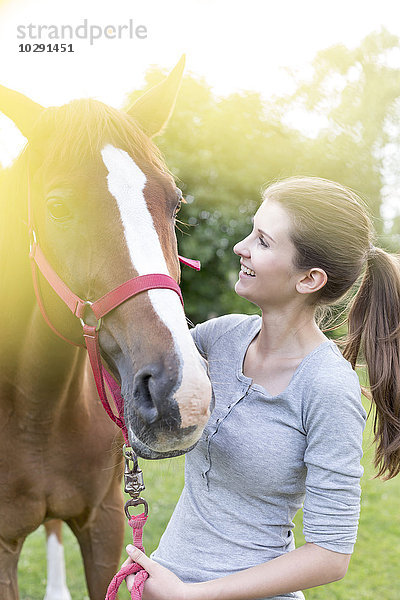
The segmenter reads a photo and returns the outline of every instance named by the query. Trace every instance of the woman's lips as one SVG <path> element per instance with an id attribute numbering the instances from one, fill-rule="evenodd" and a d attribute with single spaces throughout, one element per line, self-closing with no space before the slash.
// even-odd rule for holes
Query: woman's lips
<path id="1" fill-rule="evenodd" d="M 241 265 L 240 276 L 247 277 L 255 277 L 255 273 L 253 270 L 246 266 L 242 264 Z"/>

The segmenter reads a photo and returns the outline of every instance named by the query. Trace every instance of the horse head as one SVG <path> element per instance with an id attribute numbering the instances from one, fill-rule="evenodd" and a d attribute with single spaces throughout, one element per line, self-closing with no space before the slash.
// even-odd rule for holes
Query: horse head
<path id="1" fill-rule="evenodd" d="M 54 270 L 75 294 L 90 301 L 95 300 L 131 278 L 152 273 L 167 274 L 179 282 L 180 271 L 175 233 L 175 219 L 181 203 L 181 194 L 151 139 L 165 124 L 172 110 L 183 72 L 183 59 L 165 80 L 144 94 L 125 113 L 92 99 L 76 100 L 64 106 L 45 108 L 16 92 L 0 86 L 0 109 L 11 118 L 28 140 L 25 150 L 35 231 L 43 251 Z M 123 303 L 104 318 L 99 334 L 100 349 L 103 360 L 120 384 L 125 407 L 125 419 L 131 445 L 138 454 L 146 458 L 160 458 L 184 453 L 196 443 L 208 419 L 211 390 L 204 361 L 195 348 L 178 295 L 170 289 L 153 289 L 139 294 Z M 82 333 L 79 323 L 63 304 L 44 278 L 40 276 L 40 284 L 44 305 L 51 321 L 62 335 L 78 343 L 82 343 Z M 89 313 L 85 320 L 90 323 L 94 316 Z"/>

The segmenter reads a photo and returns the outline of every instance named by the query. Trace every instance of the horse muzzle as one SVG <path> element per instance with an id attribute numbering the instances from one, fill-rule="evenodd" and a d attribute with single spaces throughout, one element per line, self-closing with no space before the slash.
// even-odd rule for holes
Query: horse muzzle
<path id="1" fill-rule="evenodd" d="M 139 369 L 133 379 L 132 385 L 125 386 L 122 377 L 122 391 L 125 409 L 124 415 L 130 443 L 137 453 L 144 458 L 155 458 L 178 455 L 188 451 L 196 444 L 208 420 L 211 397 L 211 386 L 201 357 L 195 357 L 196 362 L 191 364 L 184 363 L 179 369 L 179 364 L 169 361 L 149 364 Z"/>

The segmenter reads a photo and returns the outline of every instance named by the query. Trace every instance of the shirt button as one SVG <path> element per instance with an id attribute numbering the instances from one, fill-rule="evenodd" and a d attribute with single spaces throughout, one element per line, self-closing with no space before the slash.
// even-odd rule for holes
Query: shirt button
<path id="1" fill-rule="evenodd" d="M 229 407 L 226 408 L 230 409 L 232 405 L 231 404 L 227 406 Z"/>
<path id="2" fill-rule="evenodd" d="M 221 422 L 222 419 L 220 418 L 218 418 L 216 422 L 217 424 Z"/>

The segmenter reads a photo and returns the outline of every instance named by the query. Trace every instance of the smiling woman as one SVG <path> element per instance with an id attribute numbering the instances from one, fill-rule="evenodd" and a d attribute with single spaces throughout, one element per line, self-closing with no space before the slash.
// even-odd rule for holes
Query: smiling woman
<path id="1" fill-rule="evenodd" d="M 286 293 L 291 293 L 297 273 L 293 266 L 295 252 L 289 237 L 289 232 L 291 223 L 288 214 L 278 203 L 270 202 L 264 202 L 255 215 L 253 230 L 247 238 L 235 245 L 234 252 L 241 257 L 241 271 L 235 289 L 236 293 L 245 297 L 258 305 L 267 299 L 271 307 L 281 304 Z"/>
<path id="2" fill-rule="evenodd" d="M 139 550 L 128 546 L 129 557 L 147 569 L 149 577 L 144 586 L 143 600 L 203 600 L 304 599 L 303 590 L 344 578 L 356 540 L 360 507 L 362 435 L 367 415 L 361 402 L 360 384 L 354 369 L 360 348 L 365 352 L 376 410 L 375 431 L 377 444 L 376 463 L 380 474 L 392 479 L 400 470 L 400 269 L 396 258 L 373 246 L 374 231 L 363 202 L 353 191 L 337 183 L 319 178 L 293 177 L 267 187 L 262 203 L 255 216 L 253 230 L 233 248 L 242 263 L 235 289 L 238 294 L 261 308 L 262 316 L 226 315 L 198 325 L 191 332 L 198 348 L 208 361 L 215 400 L 214 410 L 196 447 L 186 456 L 185 487 L 156 551 L 149 559 Z M 316 308 L 342 298 L 360 276 L 362 280 L 349 314 L 349 335 L 343 357 L 335 343 L 320 330 L 315 319 Z M 303 504 L 304 545 L 295 548 L 292 519 Z M 128 588 L 134 583 L 130 575 Z"/>

